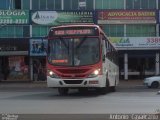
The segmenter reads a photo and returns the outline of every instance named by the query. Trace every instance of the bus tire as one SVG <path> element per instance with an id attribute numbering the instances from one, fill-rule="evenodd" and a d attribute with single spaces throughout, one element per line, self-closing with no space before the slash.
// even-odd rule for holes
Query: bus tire
<path id="1" fill-rule="evenodd" d="M 111 92 L 115 92 L 116 90 L 116 79 L 115 81 L 115 86 L 111 86 L 110 89 Z"/>
<path id="2" fill-rule="evenodd" d="M 97 89 L 100 94 L 103 95 L 104 95 L 109 92 L 109 82 L 110 81 L 106 80 L 106 84 L 105 87 L 99 88 Z"/>
<path id="3" fill-rule="evenodd" d="M 117 91 L 116 90 L 116 88 L 117 87 L 114 86 L 110 87 L 110 91 L 113 92 Z"/>
<path id="4" fill-rule="evenodd" d="M 60 95 L 67 95 L 69 90 L 68 88 L 58 88 L 58 91 Z"/>

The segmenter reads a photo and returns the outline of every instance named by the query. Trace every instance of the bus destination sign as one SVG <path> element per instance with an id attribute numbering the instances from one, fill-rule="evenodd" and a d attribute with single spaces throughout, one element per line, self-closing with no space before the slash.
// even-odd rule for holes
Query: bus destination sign
<path id="1" fill-rule="evenodd" d="M 98 34 L 98 29 L 96 28 L 72 28 L 66 29 L 62 28 L 64 29 L 53 29 L 50 31 L 50 35 L 48 36 L 62 36 L 77 35 L 85 35 L 94 36 Z"/>
<path id="2" fill-rule="evenodd" d="M 56 30 L 54 31 L 54 35 L 89 35 L 93 34 L 93 31 L 90 29 L 83 29 L 75 30 L 77 29 L 73 29 L 71 30 Z"/>

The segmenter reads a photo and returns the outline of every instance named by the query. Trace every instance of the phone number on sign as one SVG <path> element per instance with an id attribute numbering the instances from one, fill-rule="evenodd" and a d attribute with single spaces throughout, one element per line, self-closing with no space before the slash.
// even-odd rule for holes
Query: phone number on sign
<path id="1" fill-rule="evenodd" d="M 147 38 L 147 43 L 160 43 L 160 38 Z"/>
<path id="2" fill-rule="evenodd" d="M 14 19 L 16 20 L 10 19 L 0 19 L 0 24 L 27 24 L 28 22 L 28 20 L 26 19 Z"/>
<path id="3" fill-rule="evenodd" d="M 110 114 L 109 116 L 109 120 L 159 120 L 159 116 L 154 114 Z"/>

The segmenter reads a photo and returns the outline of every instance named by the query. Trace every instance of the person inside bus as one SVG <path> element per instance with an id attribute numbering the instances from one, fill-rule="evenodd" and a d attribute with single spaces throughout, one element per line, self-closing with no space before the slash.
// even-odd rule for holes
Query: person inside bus
<path id="1" fill-rule="evenodd" d="M 80 60 L 78 56 L 79 55 L 75 55 L 74 59 L 74 63 L 76 66 L 80 65 Z"/>
<path id="2" fill-rule="evenodd" d="M 97 61 L 99 57 L 97 47 L 95 46 L 91 46 L 91 56 L 93 61 Z"/>
<path id="3" fill-rule="evenodd" d="M 74 59 L 74 63 L 76 66 L 80 65 L 80 57 L 82 53 L 81 52 L 81 47 L 79 47 L 79 46 L 81 42 L 82 41 L 78 38 L 75 38 L 74 41 L 75 52 Z"/>

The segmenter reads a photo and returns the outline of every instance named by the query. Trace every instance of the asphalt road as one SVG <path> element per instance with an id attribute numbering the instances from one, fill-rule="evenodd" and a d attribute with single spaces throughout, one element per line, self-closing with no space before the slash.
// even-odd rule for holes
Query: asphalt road
<path id="1" fill-rule="evenodd" d="M 41 87 L 32 87 L 34 86 L 26 87 L 17 87 L 10 85 L 13 87 L 4 87 L 0 84 L 0 113 L 7 114 L 33 114 L 26 117 L 35 117 L 34 115 L 38 114 L 38 119 L 42 118 L 44 118 L 39 115 L 46 114 L 55 115 L 56 113 L 56 118 L 63 119 L 65 118 L 62 115 L 66 114 L 65 115 L 65 117 L 69 119 L 69 118 L 78 117 L 76 116 L 72 116 L 75 114 L 79 114 L 78 118 L 82 118 L 86 117 L 85 114 L 91 114 L 86 118 L 89 119 L 93 118 L 93 114 L 98 116 L 94 116 L 94 119 L 98 119 L 99 120 L 101 117 L 97 115 L 102 114 L 105 118 L 107 117 L 103 115 L 110 114 L 143 114 L 148 113 L 146 114 L 160 113 L 160 95 L 158 94 L 157 93 L 158 89 L 149 89 L 143 86 L 144 85 L 128 86 L 121 86 L 117 87 L 117 91 L 112 93 L 109 93 L 105 95 L 100 95 L 93 91 L 92 90 L 86 94 L 81 94 L 76 90 L 70 90 L 68 95 L 66 96 L 60 96 L 57 91 L 58 90 L 54 89 L 46 88 L 45 86 Z"/>

